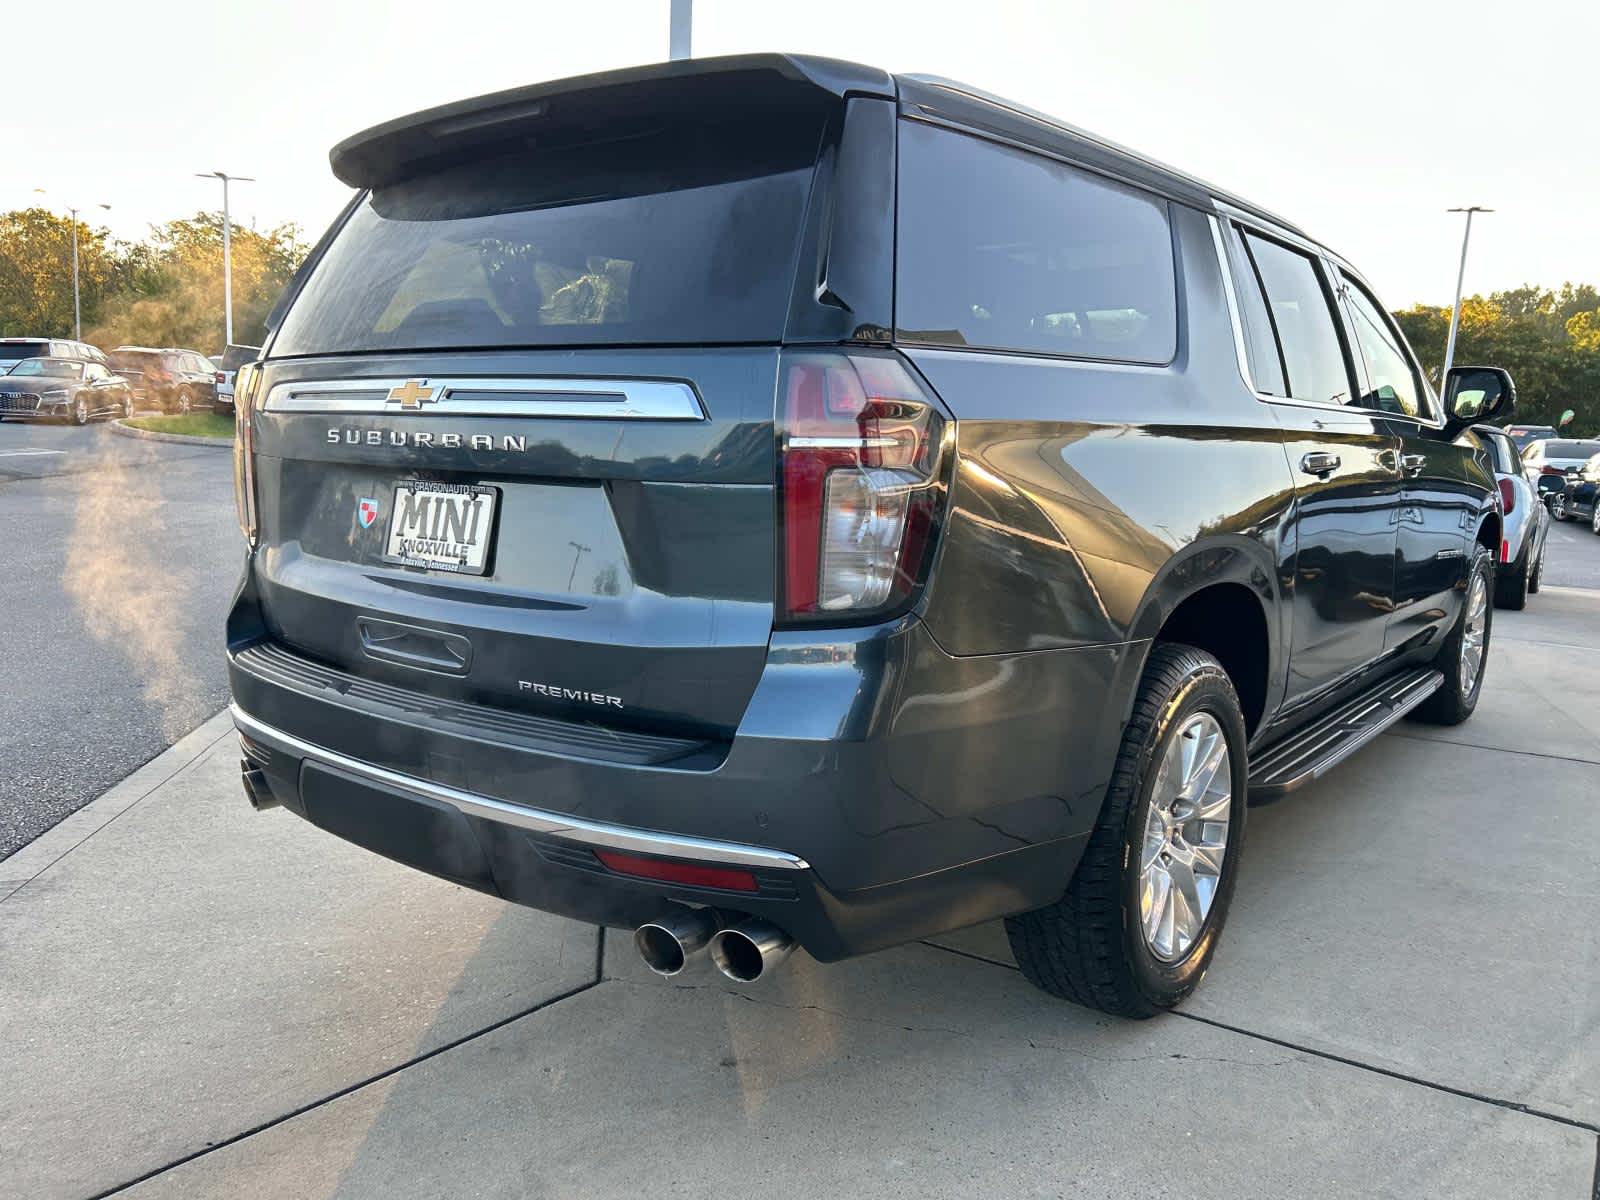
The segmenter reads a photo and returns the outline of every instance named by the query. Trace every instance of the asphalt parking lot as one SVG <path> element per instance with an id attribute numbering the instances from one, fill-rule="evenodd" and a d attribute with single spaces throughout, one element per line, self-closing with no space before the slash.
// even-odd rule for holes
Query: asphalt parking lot
<path id="1" fill-rule="evenodd" d="M 0 702 L 0 858 L 21 846 L 134 770 L 220 709 L 227 700 L 220 631 L 243 551 L 232 510 L 232 466 L 225 450 L 118 437 L 102 422 L 80 427 L 7 421 L 0 425 L 0 633 L 5 662 Z"/>
<path id="2" fill-rule="evenodd" d="M 215 718 L 0 866 L 0 1195 L 37 1197 L 626 1196 L 753 1192 L 777 1196 L 1518 1196 L 1594 1200 L 1600 1177 L 1600 805 L 1600 593 L 1551 586 L 1522 613 L 1498 613 L 1486 691 L 1475 718 L 1454 730 L 1404 724 L 1311 789 L 1251 814 L 1247 853 L 1227 937 L 1209 978 L 1183 1012 L 1140 1024 L 1111 1020 L 1047 999 L 1022 983 L 993 925 L 825 968 L 798 954 L 772 978 L 747 989 L 728 984 L 702 962 L 674 982 L 648 975 L 625 937 L 508 906 L 362 853 L 278 811 L 256 816 L 240 797 L 227 719 Z"/>

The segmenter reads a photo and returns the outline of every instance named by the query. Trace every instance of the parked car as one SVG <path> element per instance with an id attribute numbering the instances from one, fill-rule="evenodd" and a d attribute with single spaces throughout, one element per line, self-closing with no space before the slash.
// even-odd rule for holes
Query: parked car
<path id="1" fill-rule="evenodd" d="M 1560 482 L 1569 474 L 1578 471 L 1593 454 L 1600 451 L 1600 439 L 1544 439 L 1532 443 L 1521 454 L 1525 477 L 1542 493 L 1549 492 L 1551 506 L 1560 489 L 1549 490 L 1552 485 L 1540 483 L 1541 476 L 1551 477 Z"/>
<path id="2" fill-rule="evenodd" d="M 629 930 L 651 968 L 672 975 L 702 949 L 729 979 L 754 980 L 799 945 L 826 962 L 1002 916 L 1024 975 L 1046 991 L 1114 1013 L 1143 1017 L 1181 1002 L 1212 960 L 1237 875 L 1248 796 L 1270 800 L 1318 777 L 1404 715 L 1452 725 L 1472 715 L 1488 661 L 1502 516 L 1485 456 L 1463 433 L 1513 411 L 1512 380 L 1497 368 L 1454 367 L 1437 399 L 1387 310 L 1353 266 L 1278 216 L 1131 152 L 958 84 L 807 57 L 758 55 L 647 67 L 529 87 L 418 113 L 346 139 L 331 162 L 355 198 L 288 287 L 259 363 L 240 372 L 237 495 L 248 551 L 226 635 L 246 794 L 399 861 L 517 902 Z"/>
<path id="3" fill-rule="evenodd" d="M 98 362 L 52 357 L 30 357 L 15 364 L 0 380 L 0 417 L 16 419 L 59 419 L 82 425 L 95 416 L 133 415 L 133 395 L 127 381 Z"/>
<path id="4" fill-rule="evenodd" d="M 1508 430 L 1480 424 L 1472 430 L 1488 456 L 1500 494 L 1503 519 L 1501 543 L 1496 578 L 1495 603 L 1502 607 L 1518 610 L 1525 608 L 1528 594 L 1539 592 L 1546 547 L 1546 540 L 1551 517 L 1541 496 L 1525 476 L 1518 449 Z"/>
<path id="5" fill-rule="evenodd" d="M 107 356 L 99 349 L 86 343 L 65 339 L 7 337 L 0 339 L 0 376 L 5 373 L 22 360 L 37 357 L 51 357 L 107 364 Z"/>
<path id="6" fill-rule="evenodd" d="M 1559 482 L 1546 476 L 1542 482 L 1549 490 L 1548 500 L 1550 511 L 1555 520 L 1570 519 L 1587 521 L 1596 534 L 1600 534 L 1600 506 L 1597 502 L 1597 493 L 1600 489 L 1600 443 L 1596 443 L 1597 452 L 1576 469 L 1568 472 Z"/>
<path id="7" fill-rule="evenodd" d="M 168 413 L 185 413 L 198 408 L 216 406 L 216 369 L 209 359 L 195 351 L 171 348 L 160 349 L 134 346 L 120 346 L 110 353 L 111 364 L 133 382 L 139 403 L 156 404 Z"/>
<path id="8" fill-rule="evenodd" d="M 239 368 L 259 356 L 261 348 L 256 346 L 229 344 L 218 362 L 215 374 L 216 394 L 216 407 L 229 412 L 233 411 L 235 374 Z"/>
<path id="9" fill-rule="evenodd" d="M 1505 432 L 1519 450 L 1526 449 L 1532 442 L 1560 436 L 1554 427 L 1546 425 L 1529 425 L 1517 424 L 1505 427 Z"/>

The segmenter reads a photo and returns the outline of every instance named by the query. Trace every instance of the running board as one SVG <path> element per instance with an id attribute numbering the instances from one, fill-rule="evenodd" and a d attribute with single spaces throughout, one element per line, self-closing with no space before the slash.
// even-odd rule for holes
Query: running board
<path id="1" fill-rule="evenodd" d="M 1249 797 L 1252 804 L 1270 802 L 1320 777 L 1406 715 L 1444 683 L 1442 673 L 1429 667 L 1418 667 L 1379 681 L 1300 731 L 1267 748 L 1250 762 Z"/>

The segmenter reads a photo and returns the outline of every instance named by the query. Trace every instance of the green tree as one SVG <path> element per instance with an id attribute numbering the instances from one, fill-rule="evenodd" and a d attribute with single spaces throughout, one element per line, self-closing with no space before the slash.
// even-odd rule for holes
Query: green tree
<path id="1" fill-rule="evenodd" d="M 0 214 L 0 336 L 26 335 L 68 337 L 73 336 L 72 221 L 37 207 Z M 118 251 L 107 232 L 78 221 L 80 296 L 84 327 L 88 329 L 118 278 Z"/>
<path id="2" fill-rule="evenodd" d="M 187 346 L 207 352 L 220 351 L 224 340 L 222 230 L 220 213 L 201 213 L 154 228 L 148 241 L 127 249 L 120 264 L 117 292 L 103 306 L 89 339 L 103 345 L 134 344 Z M 265 317 L 307 251 L 296 226 L 287 223 L 263 233 L 237 226 L 232 232 L 232 270 L 235 341 L 259 345 L 265 336 Z"/>

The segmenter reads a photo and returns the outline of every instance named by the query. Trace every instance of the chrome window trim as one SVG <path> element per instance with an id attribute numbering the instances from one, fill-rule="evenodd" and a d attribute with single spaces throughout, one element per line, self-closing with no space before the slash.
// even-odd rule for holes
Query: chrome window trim
<path id="1" fill-rule="evenodd" d="M 279 751 L 330 766 L 384 786 L 391 787 L 443 803 L 467 815 L 600 848 L 768 870 L 805 871 L 810 866 L 800 857 L 777 850 L 683 835 L 663 833 L 580 818 L 503 801 L 384 768 L 310 743 L 251 717 L 235 703 L 230 705 L 230 714 L 238 731 Z"/>
<path id="2" fill-rule="evenodd" d="M 487 377 L 483 378 L 421 376 L 401 377 L 290 380 L 273 384 L 261 411 L 315 413 L 472 416 L 661 420 L 670 421 L 708 419 L 698 396 L 688 382 L 663 380 L 538 377 Z M 427 402 L 408 408 L 388 398 L 390 392 L 414 381 L 433 388 L 435 393 Z"/>

